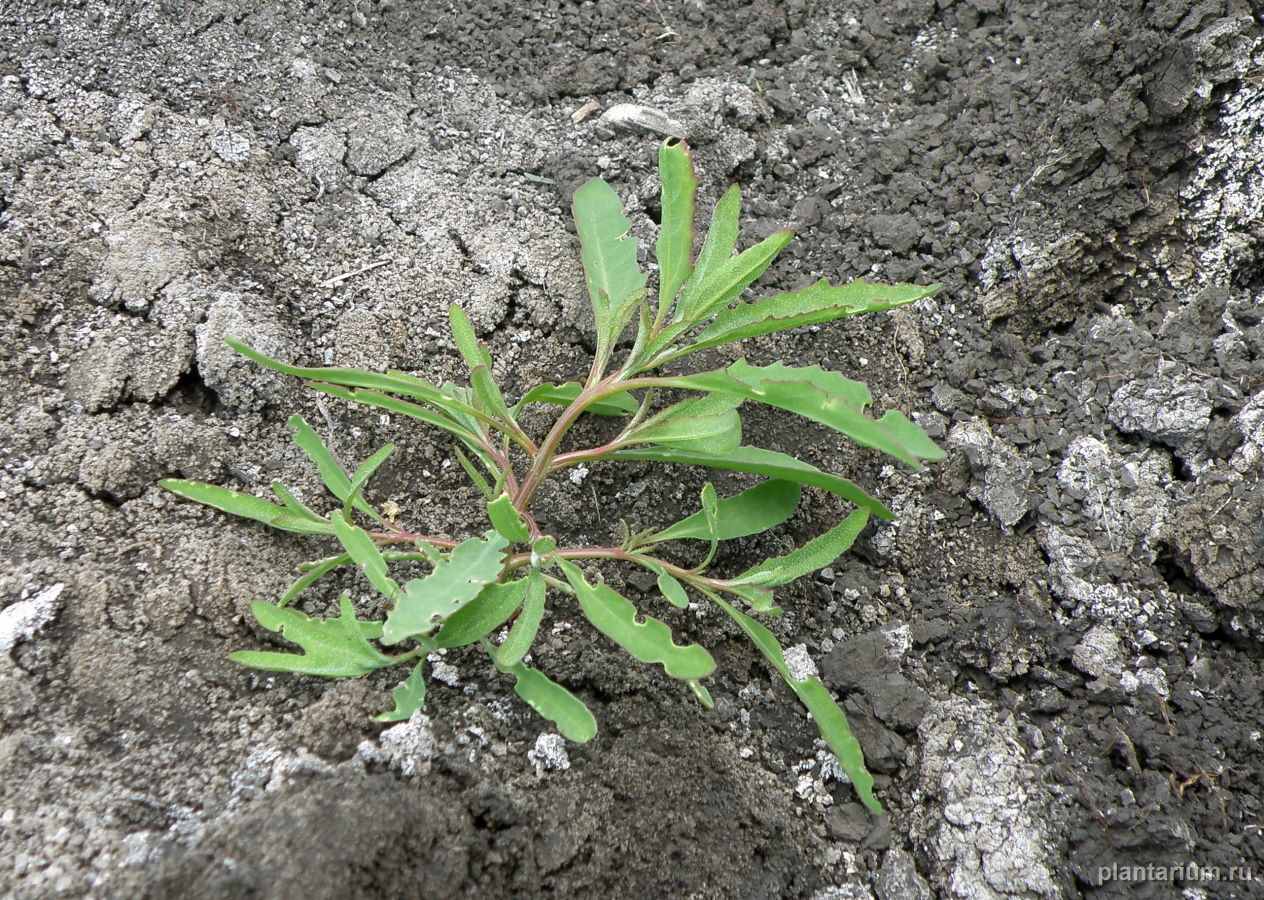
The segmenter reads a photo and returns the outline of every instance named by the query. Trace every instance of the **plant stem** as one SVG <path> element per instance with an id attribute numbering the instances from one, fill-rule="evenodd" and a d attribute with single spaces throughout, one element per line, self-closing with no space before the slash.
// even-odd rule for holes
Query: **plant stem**
<path id="1" fill-rule="evenodd" d="M 383 546 L 400 543 L 408 543 L 418 541 L 423 541 L 438 547 L 451 548 L 455 547 L 459 542 L 454 540 L 427 535 L 414 534 L 401 529 L 390 532 L 369 532 L 370 537 L 377 543 Z"/>

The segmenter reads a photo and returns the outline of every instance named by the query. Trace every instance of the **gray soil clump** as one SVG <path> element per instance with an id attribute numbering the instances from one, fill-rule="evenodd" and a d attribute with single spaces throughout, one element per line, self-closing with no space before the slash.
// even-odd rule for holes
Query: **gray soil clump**
<path id="1" fill-rule="evenodd" d="M 0 871 L 13 897 L 504 897 L 977 898 L 1249 896 L 1230 867 L 1262 874 L 1264 559 L 1264 14 L 1244 0 L 1042 4 L 985 0 L 476 3 L 0 2 L 0 522 Z M 942 466 L 914 474 L 765 411 L 746 416 L 747 434 L 852 478 L 892 506 L 897 520 L 870 526 L 853 553 L 783 592 L 772 630 L 843 702 L 890 815 L 870 818 L 797 707 L 730 624 L 689 613 L 675 627 L 716 652 L 715 711 L 705 712 L 654 667 L 631 667 L 562 603 L 551 615 L 535 661 L 593 707 L 602 732 L 584 747 L 562 742 L 475 653 L 449 652 L 422 716 L 387 728 L 368 718 L 388 706 L 392 675 L 340 683 L 244 670 L 226 654 L 273 641 L 249 616 L 251 602 L 276 599 L 296 565 L 328 548 L 178 502 L 155 484 L 174 475 L 264 494 L 274 478 L 315 499 L 321 485 L 289 440 L 285 419 L 301 411 L 347 460 L 399 446 L 372 486 L 423 531 L 469 537 L 479 506 L 446 441 L 411 425 L 317 396 L 231 353 L 225 333 L 289 361 L 412 371 L 438 381 L 463 377 L 444 319 L 450 301 L 466 307 L 510 394 L 587 366 L 593 331 L 568 212 L 572 190 L 596 174 L 615 185 L 643 242 L 656 233 L 655 145 L 662 130 L 686 132 L 695 151 L 705 213 L 731 182 L 744 187 L 743 241 L 792 226 L 801 236 L 756 288 L 761 296 L 828 278 L 944 283 L 936 298 L 888 314 L 749 341 L 750 361 L 823 365 L 869 382 L 878 408 L 909 412 L 950 452 Z M 611 462 L 541 494 L 543 524 L 580 542 L 611 540 L 621 515 L 646 526 L 674 521 L 703 484 L 702 474 Z M 766 537 L 732 542 L 719 561 L 736 571 L 819 533 L 843 505 L 813 491 L 796 517 Z M 1221 880 L 1127 882 L 1102 873 L 1192 862 Z M 367 587 L 350 578 L 304 598 L 311 612 Z"/>

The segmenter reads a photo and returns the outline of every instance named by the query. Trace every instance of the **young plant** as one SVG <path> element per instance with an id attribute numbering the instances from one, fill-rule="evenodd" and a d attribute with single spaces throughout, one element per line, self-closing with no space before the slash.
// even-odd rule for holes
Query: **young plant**
<path id="1" fill-rule="evenodd" d="M 301 566 L 302 574 L 274 604 L 254 603 L 258 623 L 302 647 L 303 653 L 241 651 L 231 658 L 258 669 L 345 678 L 408 663 L 413 670 L 393 692 L 394 708 L 376 717 L 379 722 L 406 719 L 425 701 L 424 661 L 434 650 L 480 644 L 497 670 L 514 678 L 516 694 L 568 738 L 583 743 L 596 735 L 596 720 L 580 699 L 526 663 L 549 600 L 560 596 L 576 604 L 593 627 L 641 662 L 658 664 L 710 709 L 712 698 L 702 682 L 716 667 L 707 649 L 677 640 L 667 624 L 644 613 L 608 585 L 592 582 L 581 563 L 612 560 L 651 571 L 664 600 L 683 610 L 693 597 L 729 615 L 806 707 L 866 806 L 880 812 L 862 754 L 843 713 L 817 678 L 797 679 L 772 633 L 750 614 L 777 615 L 773 590 L 833 562 L 851 546 L 871 515 L 891 519 L 890 510 L 855 484 L 783 453 L 743 443 L 739 407 L 748 399 L 803 416 L 915 468 L 944 456 L 921 429 L 896 410 L 875 419 L 866 413 L 872 397 L 864 385 L 818 367 L 752 366 L 743 360 L 698 374 L 662 374 L 663 367 L 701 350 L 755 336 L 899 306 L 931 295 L 938 287 L 819 283 L 754 302 L 735 302 L 792 238 L 785 230 L 737 253 L 740 194 L 735 186 L 719 201 L 700 252 L 694 257 L 695 175 L 686 145 L 673 139 L 661 144 L 662 220 L 655 250 L 659 289 L 651 295 L 620 200 L 607 182 L 592 179 L 576 192 L 573 207 L 597 333 L 595 356 L 585 381 L 540 385 L 511 404 L 492 377 L 492 360 L 459 305 L 449 309 L 453 338 L 469 370 L 469 385 L 436 384 L 396 370 L 382 374 L 343 368 L 309 368 L 276 361 L 229 337 L 230 346 L 261 365 L 302 379 L 322 393 L 427 423 L 455 437 L 457 459 L 486 499 L 487 530 L 459 541 L 412 532 L 381 512 L 363 495 L 366 483 L 394 449 L 386 445 L 348 475 L 300 415 L 290 419 L 296 444 L 315 464 L 338 506 L 324 514 L 302 503 L 281 482 L 272 483 L 276 503 L 208 484 L 170 479 L 162 486 L 183 497 L 287 531 L 331 537 L 341 551 Z M 539 528 L 531 504 L 544 480 L 564 469 L 605 460 L 687 464 L 754 474 L 766 479 L 733 496 L 721 498 L 709 482 L 702 488 L 699 511 L 667 527 L 633 532 L 625 524 L 619 545 L 575 548 Z M 793 515 L 804 484 L 834 493 L 857 507 L 841 523 L 802 547 L 726 578 L 706 574 L 720 542 L 765 531 Z M 348 596 L 341 597 L 337 618 L 311 618 L 287 604 L 339 566 L 358 566 L 387 604 L 384 620 L 362 621 Z M 616 435 L 598 446 L 571 448 L 565 439 L 584 414 L 620 418 Z M 519 423 L 524 407 L 538 402 L 563 407 L 546 435 L 533 437 Z M 689 566 L 660 554 L 664 544 L 701 546 Z M 400 583 L 390 573 L 401 562 L 422 563 L 430 574 Z M 666 390 L 686 394 L 662 409 L 655 402 Z M 618 352 L 624 332 L 631 332 L 630 349 Z"/>

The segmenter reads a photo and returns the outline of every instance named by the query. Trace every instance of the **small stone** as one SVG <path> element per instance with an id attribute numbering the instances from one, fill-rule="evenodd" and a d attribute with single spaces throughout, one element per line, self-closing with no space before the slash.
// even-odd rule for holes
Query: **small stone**
<path id="1" fill-rule="evenodd" d="M 38 634 L 56 615 L 60 607 L 59 599 L 65 585 L 59 583 L 43 590 L 33 597 L 11 605 L 0 611 L 0 653 L 8 653 L 18 642 L 29 640 Z"/>
<path id="2" fill-rule="evenodd" d="M 214 122 L 210 144 L 212 151 L 224 161 L 236 165 L 246 162 L 250 154 L 250 144 L 248 139 L 244 136 L 228 129 L 224 120 L 216 118 Z"/>
<path id="3" fill-rule="evenodd" d="M 826 810 L 823 817 L 828 835 L 831 839 L 859 843 L 869 832 L 872 826 L 872 815 L 861 804 L 852 802 L 833 806 Z"/>
<path id="4" fill-rule="evenodd" d="M 673 119 L 664 112 L 656 108 L 634 104 L 618 104 L 607 110 L 599 119 L 599 123 L 618 130 L 629 131 L 644 130 L 682 139 L 689 137 L 685 126 Z"/>
<path id="5" fill-rule="evenodd" d="M 879 900 L 929 900 L 933 895 L 929 884 L 918 872 L 912 858 L 908 853 L 897 847 L 892 847 L 885 855 L 875 883 L 875 893 Z"/>
<path id="6" fill-rule="evenodd" d="M 627 582 L 643 593 L 649 593 L 657 590 L 657 579 L 653 574 L 647 571 L 639 570 L 627 576 Z"/>
<path id="7" fill-rule="evenodd" d="M 818 677 L 817 667 L 811 657 L 806 644 L 798 644 L 785 651 L 784 659 L 792 677 L 799 681 Z"/>
<path id="8" fill-rule="evenodd" d="M 1012 528 L 1025 516 L 1032 505 L 1032 465 L 1007 442 L 995 437 L 985 421 L 977 420 L 955 424 L 948 435 L 948 446 L 963 452 L 974 476 L 968 488 L 967 495 L 983 504 L 1006 530 Z"/>
<path id="9" fill-rule="evenodd" d="M 1108 627 L 1099 625 L 1089 630 L 1075 647 L 1072 656 L 1072 664 L 1080 671 L 1095 678 L 1111 675 L 1116 676 L 1122 671 L 1123 663 L 1119 636 Z"/>
<path id="10" fill-rule="evenodd" d="M 566 747 L 565 739 L 559 734 L 549 732 L 539 735 L 533 749 L 528 752 L 528 759 L 534 763 L 537 776 L 542 777 L 545 771 L 563 771 L 570 768 L 570 762 Z"/>
<path id="11" fill-rule="evenodd" d="M 1162 360 L 1149 375 L 1126 383 L 1115 392 L 1108 408 L 1108 418 L 1123 432 L 1141 434 L 1177 449 L 1205 436 L 1210 425 L 1212 405 L 1208 388 L 1184 367 L 1174 362 Z"/>
<path id="12" fill-rule="evenodd" d="M 388 728 L 379 735 L 377 742 L 367 740 L 358 745 L 357 752 L 365 762 L 385 764 L 396 770 L 404 777 L 428 774 L 436 749 L 430 718 L 418 710 L 408 720 Z"/>

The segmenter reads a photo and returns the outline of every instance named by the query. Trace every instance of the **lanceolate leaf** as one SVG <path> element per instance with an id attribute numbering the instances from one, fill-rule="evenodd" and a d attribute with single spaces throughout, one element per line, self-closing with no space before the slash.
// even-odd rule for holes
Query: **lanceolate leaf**
<path id="1" fill-rule="evenodd" d="M 658 576 L 657 584 L 660 591 L 666 599 L 679 609 L 687 609 L 689 604 L 688 594 L 684 587 L 675 577 L 664 572 Z"/>
<path id="2" fill-rule="evenodd" d="M 515 507 L 511 498 L 506 494 L 502 494 L 495 499 L 489 502 L 487 507 L 489 519 L 497 532 L 509 542 L 526 542 L 530 537 L 530 530 Z"/>
<path id="3" fill-rule="evenodd" d="M 648 663 L 660 663 L 669 676 L 684 679 L 696 679 L 710 674 L 715 668 L 714 660 L 705 649 L 695 644 L 675 645 L 670 627 L 655 618 L 645 616 L 643 622 L 637 622 L 637 611 L 634 605 L 605 584 L 594 586 L 588 583 L 579 569 L 571 563 L 560 559 L 559 564 L 576 594 L 582 610 L 593 625 L 640 661 Z"/>
<path id="4" fill-rule="evenodd" d="M 713 485 L 708 481 L 703 487 L 701 494 L 701 504 L 706 533 L 705 539 L 709 542 L 709 550 L 699 568 L 709 565 L 715 555 L 718 545 L 717 521 L 718 515 L 718 499 Z"/>
<path id="5" fill-rule="evenodd" d="M 336 619 L 312 619 L 296 610 L 261 602 L 252 603 L 252 611 L 261 625 L 300 645 L 304 654 L 252 651 L 242 651 L 231 654 L 229 659 L 257 669 L 334 677 L 353 677 L 395 664 L 397 660 L 378 651 L 368 642 L 380 635 L 380 624 L 357 621 L 350 599 L 345 596 L 340 599 L 340 617 Z"/>
<path id="6" fill-rule="evenodd" d="M 690 352 L 745 338 L 828 321 L 857 314 L 883 311 L 928 297 L 937 292 L 940 286 L 891 285 L 871 284 L 860 281 L 834 287 L 824 279 L 808 287 L 750 303 L 740 303 L 735 307 L 723 310 L 691 343 Z"/>
<path id="7" fill-rule="evenodd" d="M 719 201 L 714 210 L 711 225 L 690 277 L 684 285 L 673 321 L 688 323 L 695 321 L 696 312 L 706 301 L 702 299 L 701 290 L 718 269 L 731 257 L 735 249 L 739 231 L 739 216 L 741 199 L 739 186 L 735 185 Z"/>
<path id="8" fill-rule="evenodd" d="M 775 637 L 761 624 L 733 607 L 717 595 L 712 595 L 712 599 L 739 625 L 812 715 L 823 737 L 852 783 L 860 800 L 875 814 L 882 814 L 882 807 L 873 795 L 873 779 L 865 766 L 862 750 L 851 732 L 845 714 L 816 677 L 803 680 L 794 679 L 785 661 L 784 654 Z"/>
<path id="9" fill-rule="evenodd" d="M 411 637 L 429 635 L 441 622 L 478 596 L 485 586 L 497 580 L 502 567 L 502 555 L 509 542 L 490 530 L 482 539 L 472 538 L 465 540 L 452 549 L 449 558 L 440 560 L 426 578 L 410 580 L 386 620 L 383 635 L 383 643 L 391 645 Z"/>
<path id="10" fill-rule="evenodd" d="M 658 446 L 629 448 L 614 452 L 609 458 L 617 459 L 674 463 L 700 466 L 752 473 L 818 487 L 842 497 L 882 518 L 892 519 L 893 515 L 884 505 L 850 481 L 824 472 L 807 463 L 780 452 L 748 446 L 740 447 L 728 454 L 718 455 L 707 454 L 684 448 Z"/>
<path id="11" fill-rule="evenodd" d="M 745 600 L 755 612 L 768 615 L 780 615 L 782 610 L 774 605 L 775 598 L 773 592 L 768 588 L 756 585 L 746 584 L 734 584 L 730 582 L 725 588 Z"/>
<path id="12" fill-rule="evenodd" d="M 529 391 L 514 407 L 515 411 L 519 410 L 526 404 L 532 402 L 543 402 L 563 406 L 568 405 L 575 400 L 583 387 L 577 382 L 567 382 L 560 385 L 546 384 L 538 386 Z M 626 417 L 634 414 L 638 408 L 637 402 L 624 392 L 593 403 L 586 408 L 586 412 L 604 416 Z"/>
<path id="13" fill-rule="evenodd" d="M 353 562 L 361 568 L 372 585 L 390 602 L 396 602 L 400 595 L 400 589 L 397 583 L 389 577 L 387 563 L 380 550 L 366 531 L 353 524 L 347 518 L 335 514 L 332 518 L 336 535 Z"/>
<path id="14" fill-rule="evenodd" d="M 873 397 L 863 384 L 817 366 L 796 368 L 777 363 L 766 367 L 753 367 L 740 359 L 726 369 L 689 376 L 658 380 L 665 386 L 712 392 L 730 393 L 793 412 L 831 427 L 862 445 L 883 451 L 915 468 L 920 468 L 919 459 L 942 459 L 944 454 L 912 423 L 894 410 L 876 422 L 863 412 Z"/>
<path id="15" fill-rule="evenodd" d="M 392 696 L 395 706 L 393 710 L 374 716 L 372 721 L 381 722 L 396 722 L 409 719 L 412 714 L 423 707 L 426 695 L 426 684 L 423 673 L 424 660 L 419 660 L 410 675 L 393 690 Z"/>
<path id="16" fill-rule="evenodd" d="M 496 493 L 486 479 L 464 452 L 458 447 L 455 452 L 461 466 L 471 481 L 489 501 L 495 497 Z"/>
<path id="17" fill-rule="evenodd" d="M 326 487 L 338 500 L 346 502 L 352 495 L 351 481 L 318 434 L 311 427 L 302 416 L 296 414 L 289 419 L 287 424 L 293 431 L 292 437 L 295 443 L 316 466 Z M 375 519 L 379 518 L 375 510 L 362 498 L 356 496 L 352 503 L 355 507 Z"/>
<path id="18" fill-rule="evenodd" d="M 198 482 L 175 479 L 163 479 L 158 483 L 164 488 L 180 496 L 215 508 L 233 515 L 252 519 L 282 530 L 308 534 L 329 534 L 333 532 L 332 524 L 324 520 L 315 521 L 305 516 L 296 515 L 293 510 L 263 500 L 252 495 Z"/>
<path id="19" fill-rule="evenodd" d="M 488 635 L 507 621 L 522 604 L 528 581 L 524 578 L 505 584 L 495 583 L 487 584 L 474 600 L 460 608 L 445 620 L 437 637 L 437 646 L 442 647 L 456 647 L 470 644 Z"/>
<path id="20" fill-rule="evenodd" d="M 481 366 L 471 370 L 471 380 L 474 398 L 479 409 L 497 421 L 508 424 L 513 421 L 502 393 L 487 367 Z"/>
<path id="21" fill-rule="evenodd" d="M 340 565 L 350 562 L 350 556 L 343 554 L 338 556 L 330 557 L 319 561 L 304 573 L 289 586 L 278 601 L 279 606 L 285 606 L 322 577 Z"/>
<path id="22" fill-rule="evenodd" d="M 890 410 L 878 420 L 878 425 L 903 445 L 911 455 L 919 459 L 937 461 L 945 458 L 945 452 L 932 441 L 922 428 L 911 421 L 900 412 L 895 410 Z"/>
<path id="23" fill-rule="evenodd" d="M 628 438 L 629 442 L 658 444 L 684 448 L 704 453 L 723 454 L 737 449 L 741 439 L 741 420 L 736 408 L 742 399 L 731 394 L 711 394 L 686 400 L 664 410 L 645 423 Z"/>
<path id="24" fill-rule="evenodd" d="M 271 486 L 274 493 L 291 512 L 298 517 L 308 519 L 314 522 L 326 522 L 323 518 L 299 501 L 281 481 L 273 481 Z"/>
<path id="25" fill-rule="evenodd" d="M 491 375 L 492 359 L 488 350 L 477 338 L 470 320 L 460 306 L 453 304 L 449 307 L 450 325 L 457 348 L 470 370 L 473 396 L 477 406 L 487 415 L 508 425 L 512 420 L 499 386 Z"/>
<path id="26" fill-rule="evenodd" d="M 660 294 L 659 307 L 669 310 L 679 290 L 691 273 L 694 232 L 693 224 L 697 183 L 688 149 L 678 140 L 668 139 L 659 146 L 659 168 L 661 183 L 661 219 L 659 236 L 656 246 L 656 257 L 659 268 Z"/>
<path id="27" fill-rule="evenodd" d="M 868 521 L 868 511 L 858 509 L 832 529 L 787 555 L 768 559 L 737 577 L 735 581 L 749 580 L 758 574 L 768 573 L 757 583 L 767 586 L 786 584 L 800 577 L 830 565 L 850 548 Z"/>
<path id="28" fill-rule="evenodd" d="M 801 493 L 799 485 L 790 481 L 770 480 L 761 483 L 734 496 L 719 500 L 717 506 L 716 534 L 719 540 L 727 540 L 763 532 L 788 519 L 797 507 Z M 708 540 L 704 511 L 701 511 L 647 538 L 648 542 L 684 539 Z"/>
<path id="29" fill-rule="evenodd" d="M 481 366 L 490 369 L 492 364 L 489 352 L 477 339 L 472 324 L 463 309 L 458 304 L 452 304 L 449 308 L 450 325 L 457 348 L 470 370 Z"/>
<path id="30" fill-rule="evenodd" d="M 484 418 L 479 418 L 481 414 L 477 412 L 472 388 L 458 385 L 450 381 L 445 381 L 441 387 L 443 394 L 454 399 L 456 403 L 443 407 L 445 414 L 471 434 L 479 434 L 482 430 L 482 424 L 496 424 Z"/>
<path id="31" fill-rule="evenodd" d="M 414 403 L 397 398 L 377 391 L 365 389 L 350 389 L 335 385 L 316 383 L 309 383 L 309 387 L 322 393 L 352 402 L 374 407 L 425 422 L 455 435 L 463 440 L 471 441 L 475 440 L 475 433 L 464 425 L 456 422 L 446 416 Z"/>
<path id="32" fill-rule="evenodd" d="M 575 192 L 573 210 L 581 245 L 581 257 L 594 310 L 599 337 L 607 347 L 611 347 L 627 319 L 623 312 L 630 308 L 627 301 L 644 289 L 647 276 L 638 269 L 636 240 L 630 236 L 630 223 L 625 216 L 618 196 L 610 185 L 599 179 L 592 179 Z"/>
<path id="33" fill-rule="evenodd" d="M 725 260 L 698 288 L 697 293 L 690 296 L 692 307 L 683 311 L 685 322 L 690 324 L 701 321 L 716 310 L 722 309 L 737 297 L 769 267 L 794 236 L 792 231 L 783 231 L 771 235 L 738 255 Z"/>
<path id="34" fill-rule="evenodd" d="M 353 474 L 350 480 L 350 490 L 343 512 L 344 516 L 349 516 L 351 507 L 360 497 L 360 492 L 367 481 L 387 459 L 394 450 L 393 445 L 386 445 L 361 464 Z"/>
<path id="35" fill-rule="evenodd" d="M 526 594 L 521 611 L 504 642 L 497 648 L 496 657 L 501 665 L 510 666 L 517 664 L 526 656 L 535 640 L 542 620 L 546 602 L 546 585 L 543 577 L 538 570 L 533 570 L 524 581 L 526 585 Z"/>
<path id="36" fill-rule="evenodd" d="M 282 363 L 254 350 L 247 345 L 231 337 L 226 337 L 225 342 L 234 349 L 259 364 L 283 373 L 315 382 L 351 388 L 360 388 L 404 395 L 446 409 L 462 409 L 467 413 L 476 413 L 473 409 L 452 395 L 419 378 L 394 371 L 384 374 L 337 367 L 301 367 Z"/>
<path id="37" fill-rule="evenodd" d="M 499 671 L 516 676 L 515 693 L 541 716 L 553 722 L 564 737 L 577 743 L 585 743 L 593 738 L 597 731 L 597 723 L 585 704 L 563 687 L 552 681 L 536 669 L 531 669 L 520 663 L 509 666 L 501 665 L 496 659 L 494 648 L 485 642 L 485 647 Z"/>

